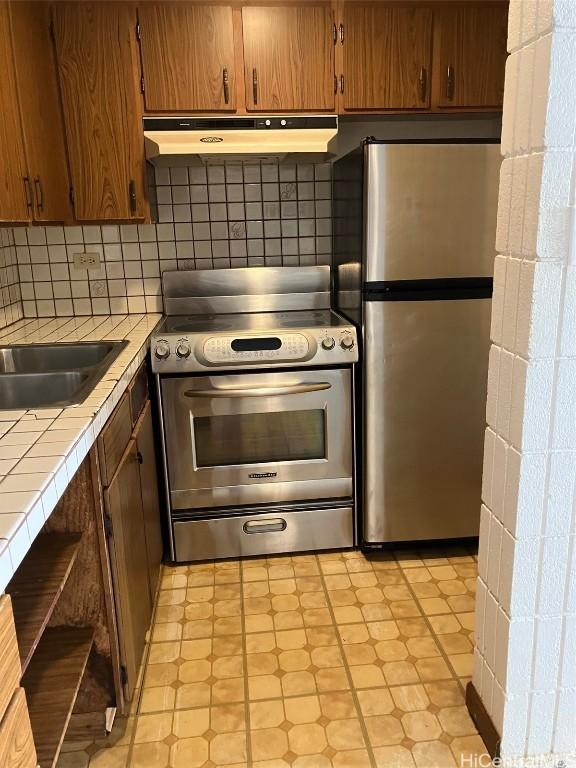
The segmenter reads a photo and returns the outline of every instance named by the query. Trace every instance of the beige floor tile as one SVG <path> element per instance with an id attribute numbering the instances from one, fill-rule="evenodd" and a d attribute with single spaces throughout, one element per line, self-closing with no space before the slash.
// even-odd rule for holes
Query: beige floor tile
<path id="1" fill-rule="evenodd" d="M 415 744 L 412 749 L 412 755 L 418 768 L 454 768 L 457 764 L 449 747 L 445 744 L 439 741 L 429 741 Z"/>
<path id="2" fill-rule="evenodd" d="M 333 768 L 370 768 L 371 763 L 369 754 L 365 749 L 359 750 L 348 750 L 337 752 L 332 758 L 332 764 Z"/>
<path id="3" fill-rule="evenodd" d="M 281 679 L 282 692 L 283 696 L 293 696 L 314 693 L 317 691 L 317 687 L 315 678 L 312 672 L 306 671 L 300 671 L 298 672 L 289 672 L 284 674 Z"/>
<path id="4" fill-rule="evenodd" d="M 424 710 L 425 711 L 409 712 L 402 716 L 401 721 L 406 736 L 416 742 L 427 741 L 439 738 L 442 733 L 442 728 L 436 716 L 431 712 Z"/>
<path id="5" fill-rule="evenodd" d="M 377 688 L 372 690 L 362 690 L 357 692 L 357 695 L 363 716 L 366 717 L 377 715 L 388 715 L 394 710 L 395 705 L 390 692 L 393 689 L 381 688 Z"/>
<path id="6" fill-rule="evenodd" d="M 213 683 L 211 688 L 212 704 L 245 701 L 245 684 L 243 676 L 237 678 L 230 678 L 222 680 L 218 680 Z"/>
<path id="7" fill-rule="evenodd" d="M 209 740 L 198 737 L 196 738 L 184 738 L 180 739 L 173 744 L 170 751 L 170 765 L 174 768 L 198 768 L 203 765 L 209 759 Z"/>
<path id="8" fill-rule="evenodd" d="M 194 683 L 189 683 L 181 685 L 175 692 L 175 709 L 185 709 L 197 707 L 207 707 L 211 702 L 211 686 L 205 682 L 198 682 Z"/>
<path id="9" fill-rule="evenodd" d="M 136 744 L 161 741 L 171 733 L 172 728 L 173 712 L 168 713 L 156 714 L 144 714 L 139 716 L 137 721 L 134 740 Z"/>
<path id="10" fill-rule="evenodd" d="M 182 739 L 192 737 L 198 737 L 204 735 L 208 730 L 210 726 L 210 708 L 203 708 L 201 709 L 181 710 L 175 712 L 172 727 L 172 731 L 177 738 Z"/>
<path id="11" fill-rule="evenodd" d="M 276 758 L 282 758 L 288 751 L 288 740 L 286 732 L 279 728 L 268 728 L 260 730 L 252 730 L 251 735 L 251 740 L 252 756 L 255 761 L 268 760 Z"/>
<path id="12" fill-rule="evenodd" d="M 450 654 L 448 658 L 453 668 L 456 675 L 460 677 L 471 677 L 473 670 L 473 653 L 463 653 L 461 654 Z"/>
<path id="13" fill-rule="evenodd" d="M 350 688 L 348 677 L 344 668 L 333 668 L 321 669 L 315 673 L 315 677 L 317 688 L 319 692 L 336 691 L 344 691 Z"/>
<path id="14" fill-rule="evenodd" d="M 248 677 L 248 694 L 250 700 L 267 699 L 271 697 L 282 697 L 282 689 L 280 679 L 272 675 L 261 675 L 254 677 Z"/>
<path id="15" fill-rule="evenodd" d="M 364 718 L 370 742 L 373 747 L 395 745 L 401 743 L 405 736 L 401 721 L 393 715 L 377 715 Z"/>
<path id="16" fill-rule="evenodd" d="M 445 732 L 452 736 L 456 737 L 471 736 L 476 734 L 476 728 L 468 713 L 466 706 L 459 706 L 441 709 L 438 714 L 438 718 Z"/>
<path id="17" fill-rule="evenodd" d="M 411 751 L 401 746 L 376 747 L 373 751 L 376 762 L 377 768 L 414 768 L 415 764 Z"/>
<path id="18" fill-rule="evenodd" d="M 357 665 L 359 666 L 351 667 L 350 672 L 353 684 L 355 688 L 365 688 L 380 687 L 384 686 L 386 682 L 382 671 L 380 667 L 373 665 Z"/>
<path id="19" fill-rule="evenodd" d="M 294 700 L 288 699 L 285 700 L 278 699 L 253 702 L 249 703 L 250 723 L 251 728 L 255 730 L 278 727 L 283 723 L 286 718 L 285 709 L 285 704 Z"/>
<path id="20" fill-rule="evenodd" d="M 175 706 L 176 690 L 170 686 L 160 686 L 162 687 L 148 688 L 144 689 L 140 703 L 139 711 L 143 713 L 149 713 L 163 711 L 173 710 Z"/>
<path id="21" fill-rule="evenodd" d="M 320 724 L 310 723 L 293 725 L 288 732 L 288 741 L 290 750 L 297 755 L 309 755 L 319 753 L 327 747 L 327 742 L 325 730 Z"/>
<path id="22" fill-rule="evenodd" d="M 152 643 L 167 641 L 181 640 L 182 632 L 183 629 L 181 623 L 177 622 L 168 622 L 164 623 L 160 623 L 155 625 L 152 632 Z"/>
<path id="23" fill-rule="evenodd" d="M 228 766 L 231 768 L 246 765 L 247 745 L 247 739 L 245 731 L 236 733 L 218 734 L 210 741 L 209 753 L 212 763 L 218 766 Z"/>
<path id="24" fill-rule="evenodd" d="M 129 763 L 127 763 L 127 768 L 168 768 L 170 765 L 170 751 L 168 746 L 163 743 L 151 743 L 145 744 L 134 745 Z"/>
<path id="25" fill-rule="evenodd" d="M 325 726 L 326 735 L 329 745 L 336 750 L 345 750 L 366 747 L 360 721 L 356 718 L 350 718 L 351 719 L 332 720 Z"/>
<path id="26" fill-rule="evenodd" d="M 430 704 L 430 700 L 423 685 L 419 684 L 413 684 L 415 685 L 395 686 L 390 688 L 390 692 L 397 708 L 406 712 L 413 712 L 425 710 Z"/>

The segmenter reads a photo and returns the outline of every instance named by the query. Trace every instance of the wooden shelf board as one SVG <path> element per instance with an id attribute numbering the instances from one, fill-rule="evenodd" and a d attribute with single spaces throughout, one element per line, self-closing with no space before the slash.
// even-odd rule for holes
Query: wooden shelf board
<path id="1" fill-rule="evenodd" d="M 22 669 L 25 672 L 61 594 L 77 555 L 82 534 L 69 534 L 51 533 L 38 536 L 18 570 L 6 588 L 12 599 L 13 611 Z"/>
<path id="2" fill-rule="evenodd" d="M 22 679 L 22 685 L 25 689 L 38 761 L 40 768 L 52 768 L 56 763 L 88 659 L 94 636 L 94 630 L 90 628 L 62 627 L 49 627 L 44 632 L 27 671 Z"/>

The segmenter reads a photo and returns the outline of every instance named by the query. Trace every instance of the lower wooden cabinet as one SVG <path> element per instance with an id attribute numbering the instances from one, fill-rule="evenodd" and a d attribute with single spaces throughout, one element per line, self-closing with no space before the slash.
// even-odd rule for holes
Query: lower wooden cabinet
<path id="1" fill-rule="evenodd" d="M 151 404 L 148 400 L 134 431 L 140 465 L 140 483 L 142 499 L 144 528 L 148 563 L 148 579 L 151 602 L 154 603 L 160 571 L 160 567 L 163 554 L 163 544 L 160 517 L 160 510 L 158 480 Z"/>
<path id="2" fill-rule="evenodd" d="M 146 367 L 141 367 L 129 388 L 129 392 L 120 402 L 104 427 L 98 442 L 101 482 L 104 489 L 105 523 L 107 534 L 123 676 L 123 691 L 126 701 L 132 698 L 145 645 L 159 578 L 163 549 L 152 405 L 149 399 L 129 396 L 142 376 L 146 376 Z"/>
<path id="3" fill-rule="evenodd" d="M 19 687 L 14 693 L 7 710 L 0 724 L 0 767 L 5 768 L 36 768 L 37 758 L 24 689 Z"/>

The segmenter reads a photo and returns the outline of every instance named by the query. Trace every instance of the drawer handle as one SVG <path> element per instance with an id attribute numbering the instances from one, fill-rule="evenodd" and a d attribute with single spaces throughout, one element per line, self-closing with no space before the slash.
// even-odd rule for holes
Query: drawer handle
<path id="1" fill-rule="evenodd" d="M 275 532 L 281 532 L 285 530 L 287 526 L 286 520 L 282 518 L 275 518 L 263 521 L 253 520 L 245 522 L 243 526 L 243 529 L 246 534 L 255 534 Z"/>

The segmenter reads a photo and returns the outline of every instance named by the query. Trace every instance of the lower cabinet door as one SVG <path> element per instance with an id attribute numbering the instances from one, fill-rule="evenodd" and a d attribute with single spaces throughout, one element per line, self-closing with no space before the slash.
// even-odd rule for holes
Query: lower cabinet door
<path id="1" fill-rule="evenodd" d="M 105 492 L 106 512 L 109 518 L 111 532 L 110 551 L 117 614 L 118 618 L 122 662 L 125 668 L 125 695 L 128 701 L 132 698 L 145 645 L 147 631 L 151 620 L 152 608 L 149 585 L 147 552 L 140 481 L 140 469 L 136 441 L 131 439 L 109 486 Z"/>
<path id="2" fill-rule="evenodd" d="M 0 724 L 0 767 L 5 768 L 36 768 L 37 760 L 33 737 L 24 689 L 19 687 L 14 693 L 7 710 Z"/>
<path id="3" fill-rule="evenodd" d="M 163 553 L 163 544 L 160 517 L 160 510 L 158 478 L 155 450 L 151 405 L 149 401 L 145 407 L 135 429 L 134 436 L 136 440 L 140 464 L 140 476 L 148 566 L 150 593 L 152 604 L 155 598 Z"/>

